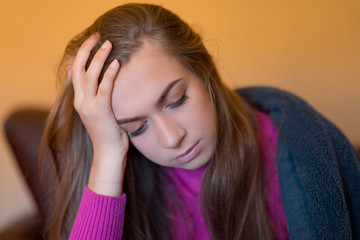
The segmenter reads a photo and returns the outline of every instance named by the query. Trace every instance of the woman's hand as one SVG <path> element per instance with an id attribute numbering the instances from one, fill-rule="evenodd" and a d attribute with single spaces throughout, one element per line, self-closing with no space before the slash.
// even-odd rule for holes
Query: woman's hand
<path id="1" fill-rule="evenodd" d="M 126 155 L 128 150 L 129 142 L 127 134 L 117 123 L 111 105 L 111 97 L 115 79 L 120 69 L 120 64 L 116 59 L 112 62 L 106 71 L 99 86 L 98 85 L 99 76 L 112 47 L 110 42 L 106 41 L 95 55 L 87 71 L 85 71 L 85 66 L 91 51 L 97 43 L 99 36 L 95 34 L 85 41 L 80 48 L 74 60 L 72 67 L 72 79 L 75 93 L 74 106 L 89 134 L 93 145 L 94 152 L 94 156 L 88 184 L 88 188 L 96 193 L 111 196 L 118 196 L 122 194 L 123 177 L 126 163 Z"/>

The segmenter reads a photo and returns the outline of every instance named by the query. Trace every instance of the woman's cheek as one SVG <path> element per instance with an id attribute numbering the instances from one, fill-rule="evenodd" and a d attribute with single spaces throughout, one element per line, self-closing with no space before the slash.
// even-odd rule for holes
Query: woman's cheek
<path id="1" fill-rule="evenodd" d="M 154 151 L 151 150 L 155 148 L 154 144 L 154 140 L 149 139 L 144 136 L 138 136 L 134 138 L 133 137 L 132 143 L 136 149 L 140 152 L 146 157 L 150 159 L 153 158 L 153 152 L 156 152 L 156 150 Z M 137 138 L 139 139 L 136 139 Z"/>

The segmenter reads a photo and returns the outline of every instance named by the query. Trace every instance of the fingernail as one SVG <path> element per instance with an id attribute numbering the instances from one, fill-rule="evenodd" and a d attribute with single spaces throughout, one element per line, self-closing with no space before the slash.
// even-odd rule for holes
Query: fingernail
<path id="1" fill-rule="evenodd" d="M 109 67 L 112 68 L 114 68 L 116 65 L 118 61 L 117 59 L 114 59 L 110 65 Z"/>
<path id="2" fill-rule="evenodd" d="M 91 36 L 89 37 L 93 39 L 98 38 L 99 34 L 97 33 L 95 33 L 91 35 Z"/>
<path id="3" fill-rule="evenodd" d="M 101 47 L 101 49 L 106 49 L 107 48 L 109 44 L 108 40 L 106 40 Z"/>

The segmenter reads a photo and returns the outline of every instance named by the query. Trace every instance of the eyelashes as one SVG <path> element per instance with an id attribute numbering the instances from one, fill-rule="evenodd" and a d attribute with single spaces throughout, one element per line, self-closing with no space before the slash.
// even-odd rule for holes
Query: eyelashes
<path id="1" fill-rule="evenodd" d="M 185 93 L 182 97 L 175 102 L 167 106 L 167 108 L 172 109 L 176 108 L 182 105 L 188 98 Z"/>
<path id="2" fill-rule="evenodd" d="M 174 109 L 183 105 L 188 98 L 185 93 L 184 93 L 181 98 L 178 99 L 178 100 L 171 104 L 165 107 L 168 109 Z M 146 129 L 148 125 L 148 121 L 145 121 L 138 129 L 134 131 L 129 133 L 130 137 L 134 137 L 138 136 L 143 133 Z"/>
<path id="3" fill-rule="evenodd" d="M 139 135 L 145 131 L 147 126 L 147 121 L 145 121 L 145 123 L 141 125 L 138 129 L 134 131 L 129 133 L 129 134 L 131 137 L 135 137 Z"/>

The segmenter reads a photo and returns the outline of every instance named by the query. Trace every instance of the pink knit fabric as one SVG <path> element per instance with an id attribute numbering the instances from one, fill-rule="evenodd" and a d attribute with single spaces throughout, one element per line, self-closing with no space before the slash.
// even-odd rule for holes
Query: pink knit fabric
<path id="1" fill-rule="evenodd" d="M 201 213 L 200 198 L 199 194 L 201 189 L 202 176 L 206 167 L 205 166 L 195 170 L 189 170 L 178 168 L 169 168 L 169 173 L 170 181 L 174 187 L 180 199 L 180 208 L 178 207 L 170 201 L 168 203 L 173 216 L 170 220 L 170 224 L 172 239 L 203 240 L 210 240 L 211 238 L 210 234 L 206 226 Z"/>
<path id="2" fill-rule="evenodd" d="M 126 193 L 119 197 L 112 197 L 99 195 L 94 193 L 85 187 L 80 206 L 79 207 L 69 240 L 100 240 L 110 240 L 121 239 L 123 228 L 125 208 L 126 198 Z"/>
<path id="3" fill-rule="evenodd" d="M 119 197 L 110 197 L 98 195 L 92 192 L 86 187 L 82 199 L 72 231 L 69 239 L 85 240 L 108 239 L 121 239 L 123 228 L 126 198 L 125 194 Z M 170 221 L 171 234 L 173 239 L 200 239 L 205 240 L 212 239 L 201 215 L 199 196 L 201 185 L 201 180 L 205 167 L 194 170 L 188 170 L 176 168 L 169 168 L 170 182 L 172 183 L 180 198 L 180 202 L 183 212 L 180 211 L 176 204 L 169 202 L 170 210 L 172 214 Z M 260 146 L 264 161 L 265 170 L 266 190 L 266 208 L 269 214 L 272 224 L 273 231 L 277 239 L 281 240 L 285 240 L 289 239 L 285 215 L 281 199 L 277 168 L 275 158 L 276 150 L 277 132 L 272 123 L 270 118 L 265 114 L 258 112 L 256 116 L 259 122 L 260 128 Z"/>
<path id="4" fill-rule="evenodd" d="M 281 240 L 285 240 L 289 239 L 289 235 L 286 220 L 285 213 L 283 209 L 283 204 L 281 198 L 279 179 L 277 168 L 276 159 L 276 153 L 277 139 L 278 133 L 275 128 L 269 116 L 261 112 L 257 112 L 256 115 L 260 127 L 259 131 L 260 141 L 260 149 L 263 157 L 265 174 L 265 180 L 266 208 L 270 218 L 272 225 L 272 229 L 277 239 Z"/>

